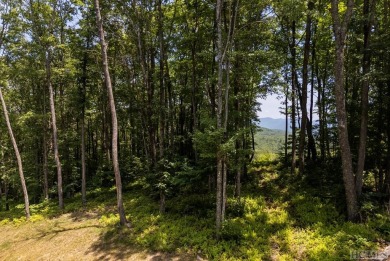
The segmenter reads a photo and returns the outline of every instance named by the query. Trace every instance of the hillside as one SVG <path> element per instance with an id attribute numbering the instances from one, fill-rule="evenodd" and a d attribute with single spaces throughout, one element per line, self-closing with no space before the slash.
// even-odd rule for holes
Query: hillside
<path id="1" fill-rule="evenodd" d="M 387 246 L 390 230 L 388 216 L 379 214 L 370 217 L 370 221 L 362 224 L 346 222 L 343 216 L 339 212 L 340 198 L 337 193 L 327 193 L 337 188 L 328 180 L 321 185 L 323 189 L 316 192 L 311 185 L 289 176 L 287 172 L 278 170 L 276 165 L 259 162 L 251 169 L 248 177 L 252 182 L 243 186 L 243 193 L 240 201 L 236 201 L 230 192 L 227 201 L 227 216 L 220 240 L 215 239 L 214 212 L 214 197 L 210 194 L 200 195 L 192 194 L 167 198 L 167 210 L 165 214 L 159 214 L 158 205 L 138 183 L 130 184 L 125 188 L 124 201 L 132 228 L 118 226 L 119 218 L 115 209 L 115 189 L 89 191 L 87 208 L 82 208 L 80 195 L 66 201 L 64 212 L 59 211 L 55 201 L 49 201 L 31 206 L 32 216 L 28 223 L 23 216 L 23 205 L 14 206 L 11 211 L 0 211 L 0 260 L 186 260 L 335 260 L 349 260 L 353 249 L 366 249 L 376 253 Z M 328 194 L 328 199 L 322 199 Z"/>
<path id="2" fill-rule="evenodd" d="M 121 244 L 120 240 L 116 241 L 104 237 L 107 228 L 102 219 L 98 219 L 102 214 L 97 211 L 90 211 L 86 212 L 74 212 L 60 215 L 50 219 L 39 219 L 29 223 L 24 222 L 17 224 L 9 224 L 1 226 L 2 235 L 0 238 L 0 260 L 135 260 L 196 260 L 193 256 L 186 254 L 177 255 L 155 251 L 147 251 L 136 246 Z"/>
<path id="3" fill-rule="evenodd" d="M 275 129 L 270 129 L 262 127 L 255 135 L 255 143 L 256 147 L 255 148 L 257 153 L 261 154 L 270 153 L 279 153 L 282 148 L 283 150 L 285 136 L 285 132 L 281 130 Z"/>

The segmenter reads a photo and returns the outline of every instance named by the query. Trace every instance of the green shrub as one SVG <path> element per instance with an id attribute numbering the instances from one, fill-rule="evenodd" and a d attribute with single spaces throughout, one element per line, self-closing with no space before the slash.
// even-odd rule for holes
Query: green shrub
<path id="1" fill-rule="evenodd" d="M 100 217 L 99 222 L 101 225 L 106 226 L 113 226 L 119 224 L 120 219 L 118 214 L 108 213 L 109 214 L 104 214 Z"/>
<path id="2" fill-rule="evenodd" d="M 245 199 L 241 200 L 228 198 L 227 201 L 226 211 L 226 215 L 229 217 L 241 217 L 244 215 L 245 209 Z"/>
<path id="3" fill-rule="evenodd" d="M 229 241 L 230 240 L 234 241 L 237 243 L 239 243 L 243 237 L 243 233 L 242 235 L 243 229 L 243 223 L 241 219 L 231 219 L 225 221 L 222 228 L 221 235 L 222 239 Z"/>
<path id="4" fill-rule="evenodd" d="M 329 224 L 333 224 L 338 222 L 342 222 L 340 215 L 334 206 L 325 202 L 321 201 L 318 197 L 314 197 L 307 195 L 301 195 L 301 194 L 293 197 L 291 201 L 291 206 L 292 212 L 298 223 L 303 226 L 312 225 L 318 223 Z"/>

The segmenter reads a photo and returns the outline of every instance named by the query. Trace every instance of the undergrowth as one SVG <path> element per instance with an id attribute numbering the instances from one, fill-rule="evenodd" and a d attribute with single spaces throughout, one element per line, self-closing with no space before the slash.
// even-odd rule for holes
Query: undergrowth
<path id="1" fill-rule="evenodd" d="M 126 190 L 124 201 L 127 217 L 131 222 L 131 229 L 118 227 L 119 218 L 115 211 L 115 191 L 111 189 L 88 192 L 88 205 L 84 210 L 98 212 L 101 229 L 101 237 L 95 251 L 105 251 L 107 244 L 117 247 L 133 245 L 154 251 L 185 253 L 192 253 L 211 260 L 348 260 L 352 250 L 374 250 L 381 247 L 381 242 L 390 241 L 390 224 L 388 215 L 377 212 L 367 215 L 364 223 L 347 223 L 344 216 L 339 210 L 334 198 L 322 197 L 315 193 L 313 189 L 301 179 L 289 179 L 287 173 L 267 163 L 258 165 L 251 172 L 249 185 L 243 188 L 244 193 L 240 199 L 228 198 L 225 223 L 218 241 L 215 235 L 214 217 L 215 199 L 213 195 L 189 195 L 168 199 L 166 208 L 167 212 L 162 215 L 158 212 L 158 203 L 141 190 L 131 186 Z M 66 202 L 66 209 L 62 212 L 58 211 L 56 202 L 48 201 L 31 206 L 31 222 L 36 222 L 55 217 L 63 213 L 83 210 L 80 195 Z M 23 205 L 18 205 L 8 212 L 0 212 L 0 225 L 11 224 L 18 226 L 26 222 L 23 216 Z"/>

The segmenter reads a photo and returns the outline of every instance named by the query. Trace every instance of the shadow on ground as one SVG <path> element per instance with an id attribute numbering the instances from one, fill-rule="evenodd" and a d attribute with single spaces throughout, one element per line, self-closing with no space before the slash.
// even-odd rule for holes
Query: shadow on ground
<path id="1" fill-rule="evenodd" d="M 180 254 L 156 252 L 144 249 L 128 242 L 134 232 L 132 228 L 116 228 L 111 229 L 101 233 L 98 240 L 93 244 L 90 247 L 85 254 L 90 256 L 91 254 L 95 260 L 138 260 L 161 261 L 179 260 L 188 261 L 197 260 L 197 258 L 188 254 Z"/>

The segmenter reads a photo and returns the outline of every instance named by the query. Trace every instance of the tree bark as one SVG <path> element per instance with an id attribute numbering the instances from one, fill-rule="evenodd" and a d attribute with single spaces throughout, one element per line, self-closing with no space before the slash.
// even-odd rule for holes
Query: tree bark
<path id="1" fill-rule="evenodd" d="M 354 0 L 348 0 L 347 7 L 342 23 L 340 20 L 338 4 L 339 4 L 339 0 L 332 0 L 331 5 L 331 12 L 333 24 L 333 28 L 335 39 L 335 46 L 336 58 L 334 67 L 335 73 L 335 87 L 336 109 L 336 113 L 337 119 L 339 140 L 341 155 L 344 185 L 346 196 L 348 219 L 350 221 L 357 221 L 358 217 L 358 207 L 355 182 L 352 166 L 352 159 L 348 135 L 347 114 L 345 101 L 344 78 L 344 56 L 346 35 L 349 22 L 353 12 Z"/>
<path id="2" fill-rule="evenodd" d="M 112 126 L 112 160 L 115 177 L 116 184 L 117 200 L 117 206 L 121 225 L 130 225 L 126 219 L 125 212 L 123 204 L 122 185 L 120 172 L 118 158 L 118 127 L 116 111 L 114 98 L 110 75 L 109 71 L 107 51 L 107 45 L 105 39 L 102 18 L 100 13 L 99 0 L 94 1 L 96 16 L 96 21 L 100 40 L 103 70 L 108 96 L 111 114 Z"/>
<path id="3" fill-rule="evenodd" d="M 46 70 L 46 78 L 49 91 L 50 108 L 52 125 L 53 145 L 54 156 L 56 164 L 57 170 L 57 181 L 58 193 L 59 207 L 61 210 L 64 209 L 63 193 L 62 176 L 62 168 L 59 155 L 58 148 L 58 140 L 57 136 L 58 134 L 55 108 L 54 93 L 52 85 L 51 76 L 51 51 L 49 46 L 46 52 L 46 60 L 45 64 Z"/>
<path id="4" fill-rule="evenodd" d="M 308 10 L 306 23 L 305 38 L 304 50 L 303 65 L 302 73 L 303 77 L 302 82 L 302 91 L 301 95 L 302 97 L 301 102 L 302 120 L 300 134 L 299 149 L 298 153 L 299 161 L 299 170 L 302 175 L 304 168 L 304 161 L 305 163 L 304 155 L 306 131 L 307 119 L 308 118 L 307 111 L 307 97 L 308 75 L 308 68 L 310 52 L 311 30 L 311 25 L 312 21 L 311 16 L 311 11 L 314 5 L 314 3 L 309 0 L 308 3 Z"/>
<path id="5" fill-rule="evenodd" d="M 222 93 L 223 71 L 223 57 L 222 34 L 222 12 L 223 0 L 217 0 L 216 11 L 217 35 L 217 53 L 218 69 L 218 73 L 217 80 L 218 78 L 217 87 L 217 111 L 216 115 L 217 119 L 217 130 L 222 130 Z M 218 147 L 217 158 L 217 178 L 216 213 L 216 222 L 217 236 L 218 238 L 222 227 L 223 217 L 223 180 L 223 157 L 222 153 Z"/>
<path id="6" fill-rule="evenodd" d="M 84 53 L 82 70 L 83 70 L 82 80 L 80 93 L 82 98 L 82 103 L 81 124 L 81 176 L 82 182 L 81 186 L 82 198 L 82 204 L 85 208 L 87 202 L 86 195 L 86 162 L 85 129 L 85 103 L 86 99 L 87 77 L 87 67 L 88 57 L 86 51 Z M 89 46 L 89 42 L 87 42 L 87 50 Z"/>
<path id="7" fill-rule="evenodd" d="M 369 87 L 370 83 L 368 77 L 370 71 L 371 63 L 370 41 L 371 31 L 375 8 L 376 0 L 364 0 L 363 11 L 365 23 L 364 24 L 364 36 L 363 65 L 363 75 L 361 99 L 361 118 L 360 133 L 359 142 L 358 159 L 356 175 L 356 188 L 358 197 L 360 197 L 362 192 L 363 180 L 363 174 L 365 162 L 366 152 L 367 135 L 368 115 L 368 105 Z"/>
<path id="8" fill-rule="evenodd" d="M 49 199 L 49 194 L 48 175 L 48 162 L 47 143 L 47 136 L 46 138 L 47 132 L 47 122 L 48 121 L 44 120 L 43 125 L 43 171 L 44 199 L 47 200 Z M 46 95 L 46 90 L 44 87 L 44 91 L 43 108 L 43 114 L 46 115 L 46 99 L 45 101 Z"/>
<path id="9" fill-rule="evenodd" d="M 25 205 L 25 212 L 27 221 L 30 217 L 29 201 L 27 188 L 24 175 L 23 170 L 22 162 L 18 147 L 13 132 L 10 122 L 6 105 L 2 92 L 1 87 L 0 88 L 0 98 L 2 105 L 4 115 L 9 134 L 14 150 L 17 161 L 18 166 L 18 170 L 21 182 L 23 193 Z"/>
<path id="10" fill-rule="evenodd" d="M 288 106 L 288 99 L 289 91 L 288 84 L 286 84 L 285 91 L 285 128 L 284 139 L 285 137 L 284 146 L 284 160 L 287 165 L 288 157 L 287 159 L 288 151 L 288 134 L 289 126 L 288 121 L 289 117 Z M 287 80 L 287 76 L 285 76 L 286 81 Z"/>
<path id="11" fill-rule="evenodd" d="M 46 132 L 46 128 L 44 128 L 43 139 L 43 196 L 47 201 L 49 198 L 49 184 L 48 178 L 47 159 L 47 147 Z M 45 123 L 45 127 L 46 125 L 46 121 Z"/>
<path id="12" fill-rule="evenodd" d="M 308 144 L 308 159 L 312 159 L 310 160 L 315 161 L 317 160 L 317 153 L 315 145 L 315 141 L 312 133 L 313 123 L 313 118 L 314 96 L 314 81 L 315 59 L 315 39 L 312 40 L 311 61 L 311 81 L 310 100 L 310 104 L 309 117 L 307 126 Z M 316 26 L 314 21 L 314 27 L 312 31 L 313 37 L 313 39 L 316 32 Z"/>
<path id="13" fill-rule="evenodd" d="M 165 113 L 166 101 L 165 88 L 165 75 L 164 71 L 165 51 L 164 44 L 163 23 L 162 0 L 159 0 L 158 5 L 158 34 L 160 54 L 159 65 L 160 90 L 159 101 L 160 112 L 159 117 L 159 131 L 158 135 L 159 143 L 159 158 L 160 160 L 164 159 L 164 150 L 165 146 L 164 142 L 165 134 L 165 124 L 166 120 Z M 165 213 L 165 190 L 161 189 L 160 192 L 160 213 Z M 165 171 L 163 165 L 162 168 L 160 171 Z"/>
<path id="14" fill-rule="evenodd" d="M 291 102 L 292 110 L 291 114 L 292 134 L 292 142 L 291 173 L 294 174 L 295 172 L 296 162 L 296 78 L 295 80 L 296 74 L 296 46 L 295 39 L 296 35 L 295 20 L 294 22 L 293 20 L 291 29 L 292 33 L 292 39 L 290 45 L 291 59 L 291 83 L 292 87 L 291 92 Z"/>

